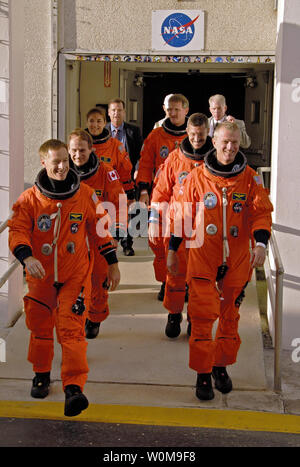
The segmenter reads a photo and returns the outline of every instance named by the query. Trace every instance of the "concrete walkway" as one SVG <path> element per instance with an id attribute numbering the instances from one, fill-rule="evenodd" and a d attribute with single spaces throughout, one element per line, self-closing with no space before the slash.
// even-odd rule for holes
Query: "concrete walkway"
<path id="1" fill-rule="evenodd" d="M 296 414 L 300 413 L 298 395 L 289 388 L 288 401 L 284 401 L 284 395 L 274 393 L 270 384 L 270 368 L 265 367 L 266 360 L 263 346 L 255 283 L 251 282 L 246 291 L 246 298 L 241 306 L 240 333 L 242 341 L 237 363 L 228 369 L 233 381 L 234 390 L 225 396 L 215 390 L 215 397 L 212 401 L 202 402 L 195 397 L 195 389 L 196 373 L 188 368 L 188 338 L 186 332 L 186 309 L 182 326 L 182 332 L 179 338 L 171 340 L 164 335 L 167 313 L 162 304 L 156 299 L 160 285 L 155 281 L 152 264 L 153 256 L 146 239 L 138 238 L 134 243 L 136 253 L 135 257 L 125 257 L 119 252 L 121 283 L 117 290 L 110 294 L 110 316 L 101 326 L 98 338 L 88 341 L 88 357 L 90 369 L 89 377 L 85 392 L 89 400 L 93 404 L 173 408 L 196 408 L 241 410 Z M 0 363 L 0 401 L 34 401 L 30 396 L 31 381 L 33 376 L 31 366 L 26 358 L 29 334 L 22 316 L 6 335 L 6 363 Z M 56 343 L 53 369 L 51 375 L 52 383 L 47 402 L 64 402 L 60 378 L 60 347 Z M 267 361 L 271 364 L 272 357 L 268 354 Z"/>

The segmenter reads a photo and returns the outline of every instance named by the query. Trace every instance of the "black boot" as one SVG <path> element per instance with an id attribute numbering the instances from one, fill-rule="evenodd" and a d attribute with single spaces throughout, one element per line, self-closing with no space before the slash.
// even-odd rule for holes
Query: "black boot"
<path id="1" fill-rule="evenodd" d="M 94 322 L 90 321 L 87 317 L 85 324 L 85 328 L 86 338 L 88 339 L 92 339 L 96 338 L 99 333 L 100 323 L 101 322 Z"/>
<path id="2" fill-rule="evenodd" d="M 49 394 L 50 378 L 50 372 L 47 372 L 43 373 L 36 373 L 36 374 L 32 381 L 31 396 L 35 398 L 44 398 Z"/>
<path id="3" fill-rule="evenodd" d="M 185 301 L 187 304 L 189 297 L 189 288 L 187 284 L 186 283 L 185 290 Z"/>
<path id="4" fill-rule="evenodd" d="M 123 249 L 123 254 L 126 256 L 134 256 L 135 254 L 135 252 L 133 248 L 133 244 L 132 237 L 128 237 L 127 235 L 127 237 L 121 240 L 121 242 L 120 242 Z"/>
<path id="5" fill-rule="evenodd" d="M 168 321 L 165 329 L 165 333 L 167 337 L 171 338 L 175 338 L 179 336 L 181 331 L 180 323 L 182 322 L 182 313 L 169 313 L 168 316 Z"/>
<path id="6" fill-rule="evenodd" d="M 134 249 L 130 246 L 127 246 L 123 248 L 123 252 L 125 256 L 134 256 L 135 254 L 135 253 Z"/>
<path id="7" fill-rule="evenodd" d="M 214 366 L 212 370 L 212 375 L 215 381 L 215 388 L 224 394 L 229 393 L 232 389 L 232 382 L 226 370 L 226 367 L 218 367 Z"/>
<path id="8" fill-rule="evenodd" d="M 161 285 L 161 287 L 159 292 L 157 296 L 157 298 L 159 301 L 163 301 L 164 300 L 165 290 L 165 283 L 164 281 Z"/>
<path id="9" fill-rule="evenodd" d="M 201 400 L 210 400 L 214 398 L 214 394 L 212 386 L 211 375 L 211 373 L 200 373 L 202 374 L 197 374 L 196 391 L 196 396 Z"/>
<path id="10" fill-rule="evenodd" d="M 66 386 L 64 390 L 65 394 L 65 399 L 64 416 L 75 416 L 80 414 L 82 410 L 86 409 L 89 404 L 88 400 L 81 390 L 79 386 L 71 384 Z"/>

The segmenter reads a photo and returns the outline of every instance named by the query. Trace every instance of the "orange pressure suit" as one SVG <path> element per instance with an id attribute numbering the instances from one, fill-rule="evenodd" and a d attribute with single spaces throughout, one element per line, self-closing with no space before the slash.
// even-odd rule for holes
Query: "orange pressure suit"
<path id="1" fill-rule="evenodd" d="M 113 249 L 110 233 L 101 239 L 97 234 L 96 198 L 93 190 L 85 184 L 81 185 L 77 175 L 71 168 L 68 174 L 73 180 L 70 190 L 59 198 L 44 188 L 44 181 L 47 176 L 44 168 L 38 175 L 35 186 L 26 190 L 13 206 L 13 216 L 9 223 L 9 247 L 16 254 L 17 248 L 28 248 L 36 258 L 41 262 L 45 270 L 44 279 L 37 279 L 28 274 L 26 276 L 28 291 L 24 299 L 27 326 L 31 332 L 28 355 L 28 359 L 33 365 L 33 371 L 37 373 L 50 372 L 54 353 L 53 329 L 55 325 L 58 340 L 62 349 L 61 375 L 63 388 L 71 384 L 78 385 L 82 391 L 89 371 L 86 355 L 87 345 L 84 332 L 85 314 L 76 314 L 74 307 L 78 299 L 83 300 L 87 310 L 89 303 L 91 286 L 90 281 L 93 264 L 94 245 L 98 246 L 101 254 L 106 254 Z M 91 248 L 90 253 L 88 249 L 87 236 Z"/>
<path id="2" fill-rule="evenodd" d="M 172 203 L 179 202 L 178 195 L 187 176 L 194 168 L 203 164 L 203 158 L 212 147 L 211 138 L 208 136 L 204 145 L 197 151 L 193 151 L 190 143 L 187 137 L 183 140 L 178 148 L 171 152 L 166 161 L 162 166 L 155 182 L 155 186 L 152 192 L 151 205 L 151 212 L 149 222 L 154 221 L 159 218 L 164 214 L 170 218 L 161 224 L 166 225 L 168 221 L 172 230 L 173 218 L 173 212 Z M 186 291 L 185 287 L 186 283 L 187 252 L 184 240 L 177 251 L 179 266 L 178 274 L 174 275 L 167 272 L 165 292 L 163 303 L 164 307 L 171 313 L 178 313 L 182 312 L 184 304 Z M 164 238 L 165 249 L 167 254 L 169 243 L 169 237 L 167 234 Z M 161 203 L 168 203 L 169 207 L 167 212 Z"/>
<path id="3" fill-rule="evenodd" d="M 247 166 L 246 157 L 240 152 L 236 155 L 235 164 L 231 173 L 225 173 L 214 169 L 215 156 L 213 151 L 205 157 L 205 164 L 193 170 L 186 180 L 183 190 L 182 201 L 192 208 L 185 219 L 186 224 L 192 220 L 194 237 L 189 237 L 189 252 L 187 276 L 189 291 L 188 311 L 192 326 L 192 331 L 189 343 L 190 353 L 189 366 L 199 373 L 210 373 L 213 366 L 223 367 L 235 363 L 241 341 L 238 333 L 239 307 L 244 295 L 244 289 L 253 274 L 250 262 L 249 241 L 259 231 L 265 231 L 269 234 L 271 227 L 271 212 L 273 208 L 266 191 L 254 170 Z M 216 281 L 220 266 L 227 272 L 216 288 Z M 212 326 L 216 318 L 220 319 L 214 341 L 212 338 Z"/>
<path id="4" fill-rule="evenodd" d="M 111 224 L 110 229 L 113 236 L 118 238 L 126 236 L 127 212 L 127 197 L 120 182 L 120 178 L 117 172 L 112 167 L 107 164 L 101 163 L 95 154 L 91 152 L 88 170 L 81 170 L 81 167 L 72 166 L 78 174 L 81 182 L 86 184 L 93 188 L 99 200 L 109 202 L 115 209 L 114 214 L 109 208 L 110 220 Z M 92 274 L 92 286 L 90 307 L 88 311 L 87 318 L 93 322 L 101 322 L 105 320 L 109 314 L 108 297 L 107 282 L 108 264 L 104 257 L 96 254 Z M 119 212 L 121 207 L 122 213 Z"/>
<path id="5" fill-rule="evenodd" d="M 133 181 L 131 176 L 132 170 L 132 165 L 128 154 L 125 149 L 123 144 L 117 139 L 112 137 L 108 129 L 105 128 L 102 134 L 98 136 L 89 135 L 93 138 L 93 151 L 98 157 L 100 161 L 116 169 L 120 177 L 120 181 L 122 184 L 125 192 L 129 199 L 134 199 L 135 190 Z M 87 133 L 88 129 L 86 129 Z"/>
<path id="6" fill-rule="evenodd" d="M 151 189 L 152 183 L 159 168 L 166 160 L 170 152 L 177 148 L 181 142 L 186 136 L 186 129 L 177 130 L 171 125 L 169 117 L 163 122 L 162 126 L 151 131 L 145 140 L 141 152 L 141 154 L 136 182 L 140 189 L 144 188 Z M 156 280 L 160 282 L 166 282 L 166 255 L 163 237 L 157 239 L 156 245 L 149 241 L 149 245 L 155 256 L 153 264 Z"/>

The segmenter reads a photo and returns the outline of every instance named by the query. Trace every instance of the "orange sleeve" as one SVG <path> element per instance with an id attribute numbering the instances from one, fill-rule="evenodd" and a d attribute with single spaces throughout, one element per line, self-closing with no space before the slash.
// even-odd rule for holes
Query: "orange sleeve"
<path id="1" fill-rule="evenodd" d="M 105 167 L 105 176 L 104 189 L 105 193 L 104 197 L 112 206 L 113 215 L 111 215 L 112 224 L 111 225 L 110 230 L 113 236 L 118 236 L 122 232 L 124 236 L 127 230 L 127 197 L 124 190 L 122 185 L 118 179 L 113 179 L 111 170 L 107 167 Z"/>
<path id="2" fill-rule="evenodd" d="M 249 209 L 249 221 L 250 229 L 252 234 L 257 230 L 263 229 L 271 232 L 272 220 L 271 214 L 273 210 L 273 206 L 269 198 L 267 190 L 263 186 L 261 182 L 260 177 L 253 171 L 253 176 L 251 184 L 250 195 L 247 202 Z"/>
<path id="3" fill-rule="evenodd" d="M 176 200 L 172 205 L 173 213 L 172 228 L 175 236 L 186 238 L 191 238 L 192 233 L 193 229 L 193 225 L 196 214 L 196 209 L 197 203 L 199 196 L 197 193 L 195 182 L 195 173 L 198 169 L 194 169 L 186 178 L 183 182 L 180 192 L 179 192 Z"/>
<path id="4" fill-rule="evenodd" d="M 173 189 L 175 183 L 174 174 L 174 168 L 172 163 L 172 159 L 169 156 L 165 163 L 161 165 L 157 174 L 155 178 L 155 186 L 152 192 L 152 196 L 151 201 L 156 202 L 170 202 L 172 197 Z"/>
<path id="5" fill-rule="evenodd" d="M 34 211 L 32 201 L 30 203 L 30 191 L 28 190 L 21 194 L 21 195 L 13 206 L 12 208 L 13 214 L 11 218 L 8 222 L 9 232 L 9 249 L 13 252 L 17 246 L 22 245 L 26 245 L 32 248 L 31 242 L 33 227 Z"/>
<path id="6" fill-rule="evenodd" d="M 118 144 L 116 148 L 116 159 L 117 163 L 116 168 L 119 174 L 121 182 L 126 193 L 134 189 L 134 183 L 131 176 L 132 170 L 132 165 L 129 156 L 124 147 L 122 143 L 118 141 Z"/>
<path id="7" fill-rule="evenodd" d="M 156 149 L 155 138 L 155 133 L 152 131 L 145 140 L 141 150 L 141 154 L 136 182 L 137 184 L 142 183 L 146 183 L 150 186 L 152 182 L 155 168 L 155 153 Z"/>
<path id="8" fill-rule="evenodd" d="M 112 243 L 113 239 L 109 231 L 111 221 L 109 215 L 103 207 L 102 203 L 99 201 L 97 196 L 93 189 L 91 189 L 87 184 L 81 184 L 82 195 L 85 197 L 87 205 L 88 210 L 87 231 L 89 242 L 94 245 L 98 248 L 99 252 L 104 256 L 114 250 L 115 248 Z"/>

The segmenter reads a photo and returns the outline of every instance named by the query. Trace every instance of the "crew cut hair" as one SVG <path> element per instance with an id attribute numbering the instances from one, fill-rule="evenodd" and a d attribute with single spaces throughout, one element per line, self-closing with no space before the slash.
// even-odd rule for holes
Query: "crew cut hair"
<path id="1" fill-rule="evenodd" d="M 236 123 L 232 122 L 225 121 L 217 125 L 215 129 L 213 138 L 217 138 L 220 131 L 224 128 L 233 132 L 238 131 L 240 135 L 240 129 Z"/>
<path id="2" fill-rule="evenodd" d="M 191 125 L 192 126 L 198 127 L 199 126 L 205 125 L 206 128 L 209 128 L 208 118 L 205 114 L 201 113 L 198 112 L 193 114 L 189 117 L 187 122 L 187 126 Z"/>
<path id="3" fill-rule="evenodd" d="M 168 104 L 173 103 L 181 102 L 183 108 L 189 108 L 189 102 L 187 98 L 182 94 L 173 94 L 169 99 Z"/>
<path id="4" fill-rule="evenodd" d="M 115 98 L 111 100 L 110 100 L 108 104 L 108 109 L 109 109 L 111 105 L 115 103 L 117 104 L 121 104 L 123 105 L 123 109 L 125 109 L 125 102 L 120 98 Z"/>
<path id="5" fill-rule="evenodd" d="M 70 140 L 74 137 L 78 137 L 80 140 L 85 141 L 89 144 L 88 145 L 89 149 L 91 149 L 93 145 L 93 141 L 92 138 L 88 132 L 81 128 L 76 128 L 69 134 L 68 139 L 68 144 L 70 144 Z"/>
<path id="6" fill-rule="evenodd" d="M 39 155 L 41 160 L 43 160 L 47 158 L 48 156 L 48 152 L 51 150 L 58 150 L 62 148 L 65 148 L 68 152 L 68 148 L 67 146 L 63 141 L 56 139 L 49 139 L 42 144 L 39 149 Z"/>

